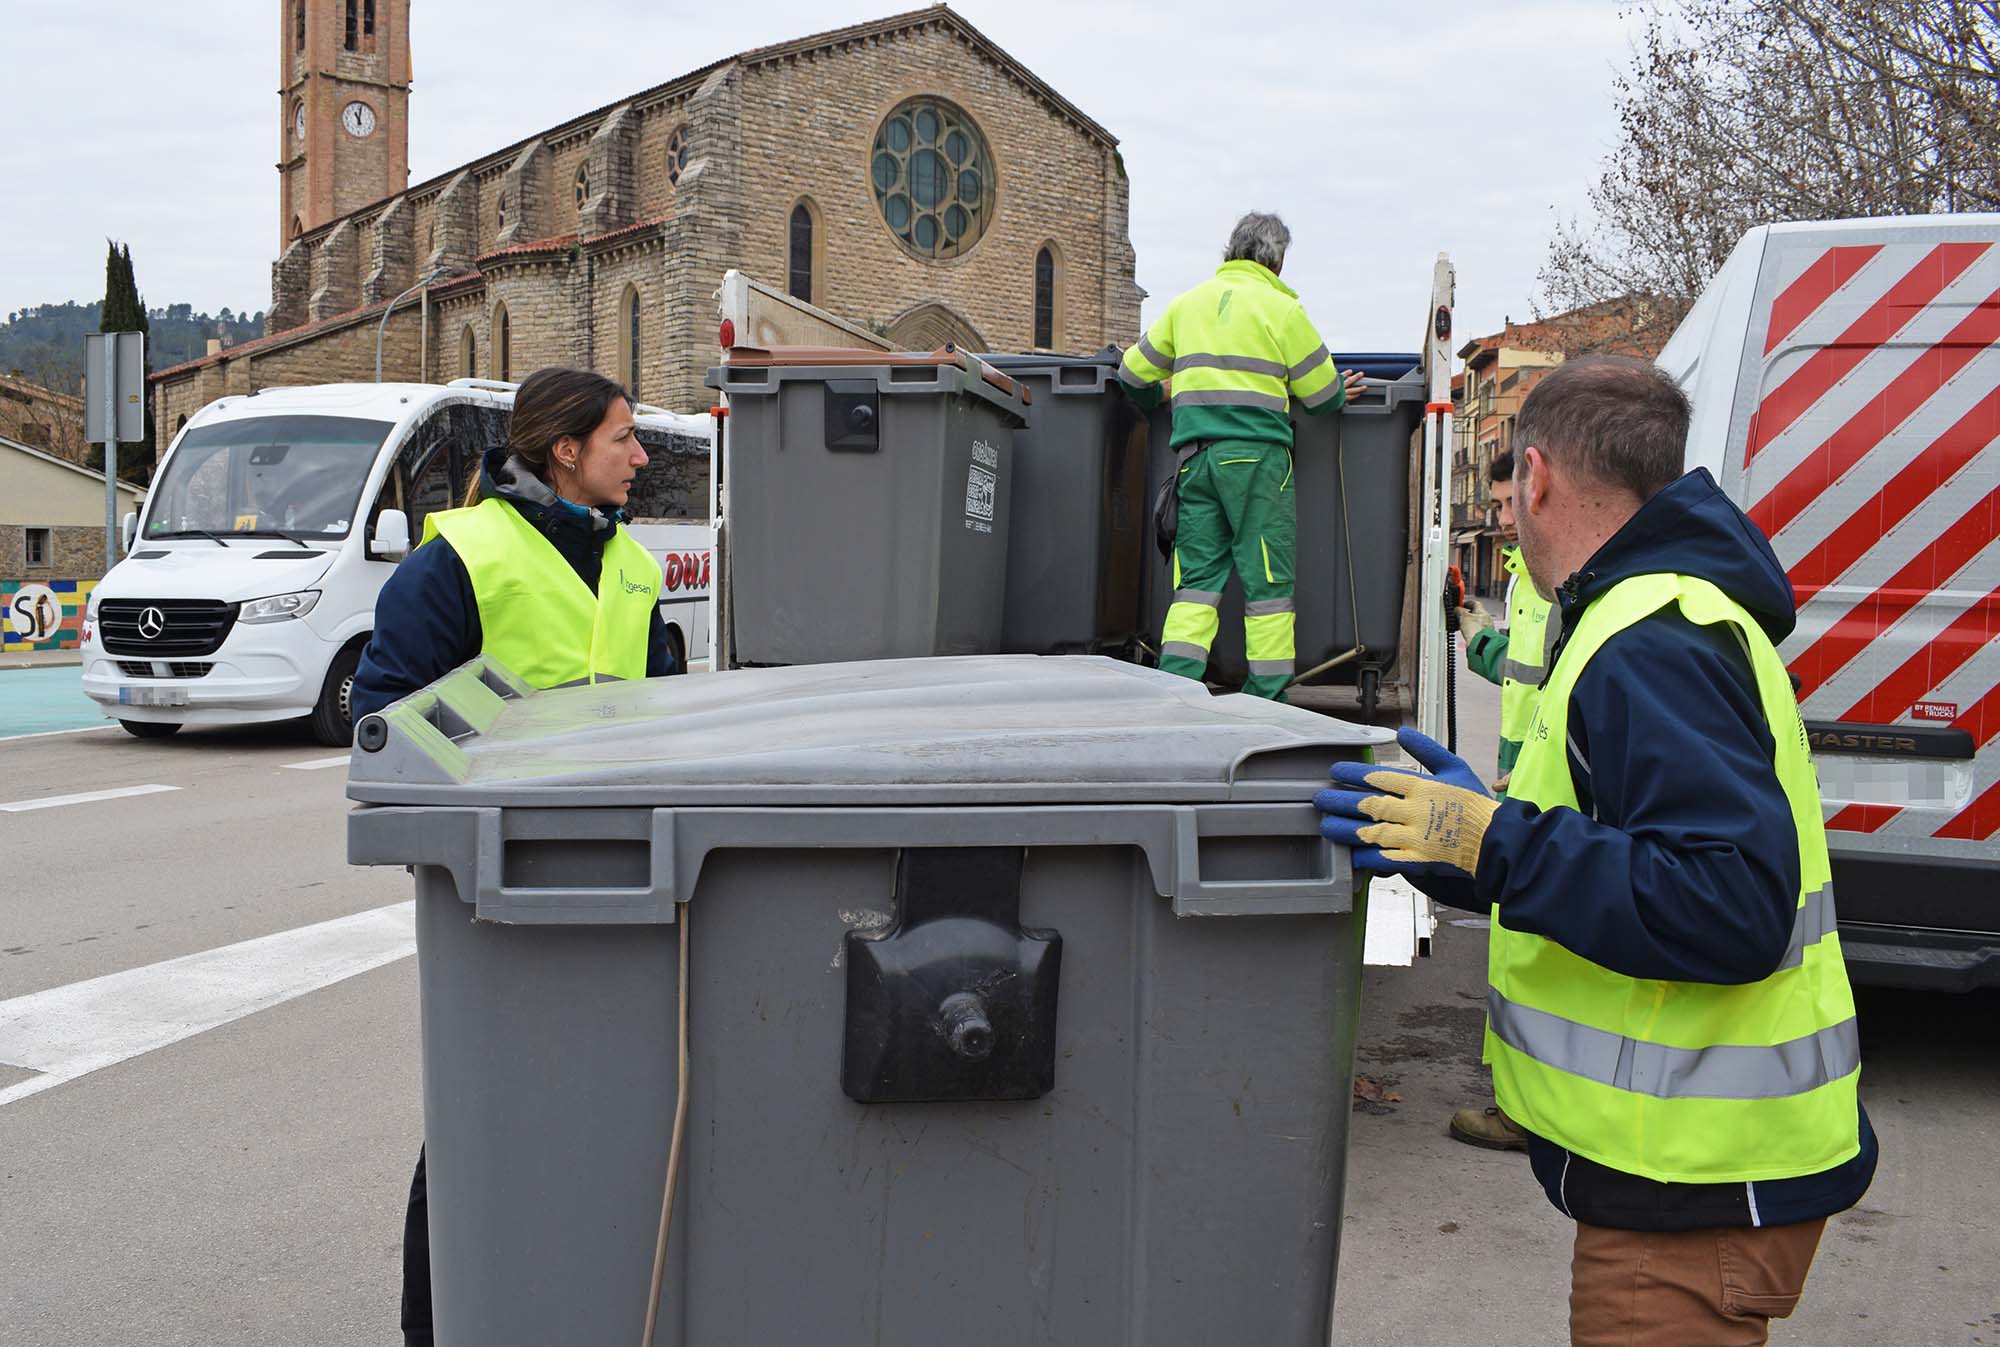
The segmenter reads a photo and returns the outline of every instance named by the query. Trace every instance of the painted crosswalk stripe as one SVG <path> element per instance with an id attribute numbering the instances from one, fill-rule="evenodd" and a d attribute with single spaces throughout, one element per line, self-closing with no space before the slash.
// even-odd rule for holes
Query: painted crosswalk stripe
<path id="1" fill-rule="evenodd" d="M 414 904 L 408 901 L 0 1002 L 0 1064 L 43 1073 L 0 1090 L 0 1107 L 401 959 L 414 952 Z"/>
<path id="2" fill-rule="evenodd" d="M 160 793 L 178 791 L 181 787 L 159 784 L 147 784 L 89 792 L 0 803 L 0 812 L 16 813 Z"/>
<path id="3" fill-rule="evenodd" d="M 286 768 L 296 770 L 318 770 L 349 765 L 352 755 L 345 753 L 328 757 L 284 764 Z"/>

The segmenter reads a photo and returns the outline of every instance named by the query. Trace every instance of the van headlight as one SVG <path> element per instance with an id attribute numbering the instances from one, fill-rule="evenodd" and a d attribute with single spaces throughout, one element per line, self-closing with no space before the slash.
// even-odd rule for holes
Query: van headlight
<path id="1" fill-rule="evenodd" d="M 303 616 L 313 608 L 320 596 L 320 591 L 308 590 L 246 601 L 242 604 L 238 616 L 238 622 L 249 624 L 271 623 Z"/>

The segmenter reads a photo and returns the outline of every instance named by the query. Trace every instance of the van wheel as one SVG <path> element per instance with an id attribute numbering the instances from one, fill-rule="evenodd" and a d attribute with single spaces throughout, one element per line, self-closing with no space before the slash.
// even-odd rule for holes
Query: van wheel
<path id="1" fill-rule="evenodd" d="M 150 722 L 120 719 L 119 723 L 129 734 L 141 739 L 153 739 L 170 737 L 182 728 L 181 722 Z"/>
<path id="2" fill-rule="evenodd" d="M 319 698 L 310 719 L 313 734 L 320 743 L 332 747 L 348 747 L 352 744 L 353 728 L 351 705 L 353 683 L 359 660 L 359 646 L 349 646 L 337 655 L 329 669 Z"/>
<path id="3" fill-rule="evenodd" d="M 678 627 L 669 626 L 666 630 L 668 652 L 673 662 L 675 674 L 685 674 L 687 670 L 687 662 L 685 640 Z"/>

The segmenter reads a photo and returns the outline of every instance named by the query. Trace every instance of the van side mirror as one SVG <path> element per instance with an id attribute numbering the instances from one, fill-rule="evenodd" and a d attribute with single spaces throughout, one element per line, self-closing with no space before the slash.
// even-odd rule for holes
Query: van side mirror
<path id="1" fill-rule="evenodd" d="M 136 538 L 138 522 L 138 516 L 136 512 L 128 512 L 123 517 L 121 523 L 121 551 L 129 553 L 134 544 Z"/>
<path id="2" fill-rule="evenodd" d="M 407 555 L 410 549 L 409 524 L 407 515 L 399 509 L 384 509 L 378 516 L 373 537 L 370 543 L 370 556 L 397 561 Z"/>

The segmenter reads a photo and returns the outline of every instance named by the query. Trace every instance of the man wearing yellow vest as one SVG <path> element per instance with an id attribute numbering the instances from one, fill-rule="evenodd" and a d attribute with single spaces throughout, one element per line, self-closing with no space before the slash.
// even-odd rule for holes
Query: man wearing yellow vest
<path id="1" fill-rule="evenodd" d="M 1494 629 L 1491 619 L 1474 606 L 1460 609 L 1460 629 L 1467 633 L 1466 664 L 1473 672 L 1501 687 L 1502 701 L 1494 795 L 1503 798 L 1535 709 L 1559 625 L 1550 619 L 1552 605 L 1538 594 L 1522 563 L 1514 511 L 1513 452 L 1501 451 L 1489 464 L 1490 490 L 1498 508 L 1498 525 L 1505 540 L 1504 567 L 1509 577 L 1505 600 L 1510 623 L 1505 631 Z M 1527 1150 L 1528 1135 L 1497 1105 L 1456 1110 L 1448 1126 L 1448 1134 L 1457 1140 L 1489 1149 Z"/>
<path id="2" fill-rule="evenodd" d="M 378 595 L 374 629 L 355 676 L 351 708 L 356 722 L 484 652 L 537 688 L 677 673 L 658 606 L 662 567 L 622 526 L 622 514 L 633 480 L 649 459 L 636 438 L 629 396 L 617 383 L 589 371 L 550 368 L 531 373 L 515 393 L 507 446 L 487 450 L 464 508 L 434 512 L 424 520 L 424 543 L 400 564 Z M 406 1212 L 401 1323 L 407 1347 L 433 1343 L 425 1156 L 420 1150 Z"/>
<path id="3" fill-rule="evenodd" d="M 1357 371 L 1341 376 L 1295 293 L 1279 279 L 1291 235 L 1277 216 L 1252 212 L 1237 223 L 1215 277 L 1176 298 L 1121 362 L 1120 379 L 1137 406 L 1157 405 L 1161 383 L 1171 377 L 1172 447 L 1177 451 L 1179 514 L 1173 561 L 1175 592 L 1163 628 L 1160 669 L 1202 680 L 1219 622 L 1217 609 L 1233 565 L 1244 589 L 1247 678 L 1243 692 L 1281 700 L 1294 670 L 1296 497 L 1293 487 L 1290 405 L 1294 397 L 1309 414 L 1336 414 L 1363 378 Z"/>
<path id="4" fill-rule="evenodd" d="M 1796 1306 L 1827 1218 L 1857 1203 L 1873 1178 L 1879 1147 L 1858 1097 L 1859 1039 L 1835 921 L 1817 779 L 1787 673 L 1775 649 L 1795 625 L 1792 587 L 1766 540 L 1702 470 L 1680 475 L 1690 408 L 1671 380 L 1645 363 L 1595 357 L 1566 364 L 1532 390 L 1516 422 L 1516 515 L 1529 579 L 1560 606 L 1561 635 L 1505 801 L 1495 801 L 1461 760 L 1414 731 L 1400 738 L 1425 773 L 1340 764 L 1317 800 L 1325 836 L 1352 846 L 1357 869 L 1408 875 L 1434 899 L 1491 914 L 1486 1047 L 1500 1105 L 1529 1132 L 1532 1165 L 1552 1202 L 1576 1223 L 1569 1309 L 1570 1341 L 1580 1347 L 1757 1344 Z"/>
<path id="5" fill-rule="evenodd" d="M 1550 621 L 1552 607 L 1526 578 L 1513 508 L 1513 453 L 1505 450 L 1493 457 L 1489 469 L 1492 496 L 1498 507 L 1498 525 L 1507 545 L 1503 551 L 1503 568 L 1509 577 L 1505 598 L 1507 628 L 1497 631 L 1486 613 L 1470 605 L 1460 610 L 1461 631 L 1466 632 L 1466 658 L 1469 669 L 1503 690 L 1494 794 L 1502 798 L 1534 710 L 1559 625 Z"/>

